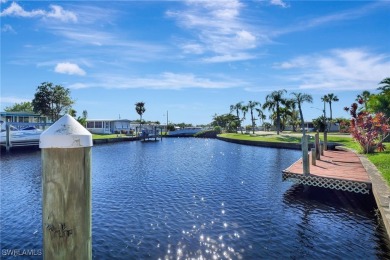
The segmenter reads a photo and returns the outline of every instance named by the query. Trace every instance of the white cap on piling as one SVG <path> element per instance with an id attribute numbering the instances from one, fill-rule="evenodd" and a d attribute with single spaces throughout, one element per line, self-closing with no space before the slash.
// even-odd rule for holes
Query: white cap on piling
<path id="1" fill-rule="evenodd" d="M 39 148 L 76 148 L 89 147 L 93 146 L 92 138 L 92 134 L 86 129 L 70 115 L 66 114 L 57 121 L 46 130 L 40 135 L 40 141 Z"/>

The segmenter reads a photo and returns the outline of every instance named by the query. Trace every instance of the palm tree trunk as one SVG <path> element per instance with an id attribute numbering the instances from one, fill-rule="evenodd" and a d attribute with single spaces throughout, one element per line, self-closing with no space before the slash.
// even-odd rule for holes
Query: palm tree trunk
<path id="1" fill-rule="evenodd" d="M 277 112 L 276 110 L 277 114 L 277 135 L 279 135 L 280 129 L 280 115 L 279 108 L 279 104 L 277 104 L 276 108 Z"/>

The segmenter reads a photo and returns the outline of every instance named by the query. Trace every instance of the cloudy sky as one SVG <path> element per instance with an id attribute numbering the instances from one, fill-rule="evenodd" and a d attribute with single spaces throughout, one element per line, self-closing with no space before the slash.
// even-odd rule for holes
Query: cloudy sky
<path id="1" fill-rule="evenodd" d="M 43 82 L 52 82 L 70 89 L 79 116 L 86 109 L 90 119 L 138 118 L 134 108 L 136 102 L 143 101 L 147 104 L 144 119 L 165 122 L 169 110 L 169 121 L 177 123 L 184 122 L 196 124 L 210 123 L 214 114 L 228 113 L 231 103 L 254 101 L 265 103 L 265 96 L 274 90 L 285 89 L 289 92 L 300 92 L 312 94 L 315 103 L 304 106 L 304 114 L 307 119 L 317 118 L 322 112 L 321 95 L 335 93 L 341 100 L 333 105 L 333 117 L 349 117 L 341 108 L 350 105 L 358 94 L 365 90 L 375 91 L 382 79 L 390 76 L 390 1 L 284 1 L 280 0 L 262 1 L 258 0 L 204 1 L 189 0 L 177 1 L 13 1 L 1 0 L 1 109 L 16 102 L 31 101 L 38 85 Z"/>

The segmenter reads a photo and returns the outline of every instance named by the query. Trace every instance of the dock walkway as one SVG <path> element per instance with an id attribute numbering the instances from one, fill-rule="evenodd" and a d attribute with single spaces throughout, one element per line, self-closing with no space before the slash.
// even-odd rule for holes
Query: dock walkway
<path id="1" fill-rule="evenodd" d="M 302 158 L 283 171 L 283 180 L 291 180 L 295 182 L 311 186 L 315 186 L 359 193 L 368 194 L 372 188 L 372 184 L 367 172 L 358 156 L 353 151 L 337 150 L 328 151 L 324 151 L 324 154 L 320 160 L 316 160 L 316 166 L 312 165 L 311 156 L 309 156 L 310 160 L 310 174 L 305 176 L 303 172 Z"/>

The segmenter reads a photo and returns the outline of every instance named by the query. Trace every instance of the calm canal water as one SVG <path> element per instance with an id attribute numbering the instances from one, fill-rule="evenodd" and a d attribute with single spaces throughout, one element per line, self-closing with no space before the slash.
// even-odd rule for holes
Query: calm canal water
<path id="1" fill-rule="evenodd" d="M 230 259 L 301 258 L 308 259 L 330 258 L 341 259 L 388 259 L 390 254 L 390 243 L 378 219 L 373 198 L 369 196 L 311 188 L 305 191 L 302 186 L 282 181 L 280 172 L 300 157 L 299 151 L 245 146 L 208 139 L 180 138 L 147 143 L 131 142 L 94 146 L 93 151 L 93 257 L 97 259 L 175 259 L 179 258 Z M 39 150 L 8 155 L 1 154 L 1 249 L 25 249 L 42 249 L 41 214 L 41 164 Z"/>

